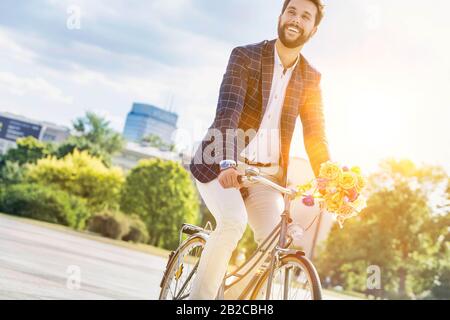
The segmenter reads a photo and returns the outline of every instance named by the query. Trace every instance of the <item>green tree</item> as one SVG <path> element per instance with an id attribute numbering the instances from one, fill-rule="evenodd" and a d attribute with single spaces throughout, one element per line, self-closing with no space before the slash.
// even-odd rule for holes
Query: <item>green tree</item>
<path id="1" fill-rule="evenodd" d="M 0 166 L 6 165 L 6 162 L 13 162 L 22 165 L 28 163 L 34 163 L 38 160 L 47 156 L 51 155 L 54 151 L 54 146 L 51 144 L 39 141 L 33 137 L 27 137 L 23 138 L 19 138 L 16 142 L 17 146 L 15 148 L 9 149 L 5 155 L 1 157 Z"/>
<path id="2" fill-rule="evenodd" d="M 56 155 L 61 158 L 71 153 L 76 149 L 83 151 L 87 151 L 92 155 L 101 158 L 105 163 L 110 164 L 111 156 L 123 149 L 124 141 L 121 135 L 110 128 L 110 123 L 100 116 L 88 111 L 84 117 L 76 119 L 73 123 L 73 128 L 75 132 L 70 138 L 59 146 L 57 150 Z"/>
<path id="3" fill-rule="evenodd" d="M 178 243 L 178 232 L 183 222 L 196 223 L 198 220 L 199 202 L 198 197 L 188 173 L 180 164 L 172 161 L 165 161 L 158 159 L 142 160 L 128 175 L 123 190 L 121 204 L 122 210 L 127 213 L 134 213 L 140 216 L 142 220 L 146 223 L 149 233 L 149 243 L 152 245 L 162 247 L 169 249 L 174 249 Z"/>
<path id="4" fill-rule="evenodd" d="M 442 207 L 446 210 L 447 214 L 443 213 L 442 215 L 435 216 L 424 228 L 430 236 L 430 239 L 437 248 L 436 253 L 437 258 L 432 261 L 425 261 L 429 267 L 427 268 L 417 275 L 417 279 L 426 279 L 432 277 L 434 274 L 434 280 L 429 297 L 436 299 L 443 299 L 450 300 L 450 235 L 449 231 L 450 227 L 450 220 L 449 209 L 448 205 Z M 449 194 L 449 190 L 447 187 L 447 199 Z"/>
<path id="5" fill-rule="evenodd" d="M 175 145 L 173 144 L 168 144 L 163 141 L 160 136 L 152 134 L 150 134 L 142 139 L 142 142 L 148 143 L 151 146 L 155 148 L 157 148 L 161 150 L 165 150 L 174 151 L 175 149 Z"/>
<path id="6" fill-rule="evenodd" d="M 19 183 L 23 181 L 25 174 L 25 169 L 20 165 L 17 162 L 7 161 L 1 166 L 0 167 L 0 184 L 2 185 L 6 185 Z"/>
<path id="7" fill-rule="evenodd" d="M 95 212 L 109 208 L 117 208 L 119 205 L 121 188 L 125 179 L 122 170 L 116 167 L 109 168 L 99 159 L 90 155 L 87 151 L 80 152 L 77 150 L 61 159 L 54 157 L 50 157 L 40 160 L 35 164 L 29 165 L 27 170 L 26 177 L 29 181 L 41 183 L 56 186 L 60 189 L 85 199 L 91 210 Z"/>
<path id="8" fill-rule="evenodd" d="M 442 267 L 444 242 L 442 237 L 448 229 L 448 219 L 442 219 L 449 215 L 438 208 L 446 197 L 448 178 L 443 168 L 427 166 L 417 167 L 410 161 L 385 160 L 381 165 L 381 170 L 370 177 L 370 195 L 367 208 L 357 217 L 347 222 L 343 231 L 335 226 L 332 230 L 319 257 L 318 265 L 321 273 L 331 278 L 334 285 L 339 284 L 350 290 L 365 291 L 365 283 L 367 276 L 367 266 L 378 265 L 382 272 L 382 291 L 401 298 L 420 296 L 432 287 Z"/>
<path id="9" fill-rule="evenodd" d="M 9 149 L 7 153 L 0 157 L 0 183 L 5 185 L 8 184 L 13 184 L 22 182 L 26 171 L 25 164 L 34 163 L 40 159 L 51 155 L 54 151 L 54 147 L 51 143 L 42 142 L 32 137 L 26 137 L 17 139 L 15 148 Z"/>

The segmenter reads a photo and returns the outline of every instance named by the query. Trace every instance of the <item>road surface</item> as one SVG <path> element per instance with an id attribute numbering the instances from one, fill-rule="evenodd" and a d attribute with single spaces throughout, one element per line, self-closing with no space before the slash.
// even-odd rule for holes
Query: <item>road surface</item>
<path id="1" fill-rule="evenodd" d="M 51 228 L 0 214 L 0 299 L 125 299 L 157 299 L 159 294 L 159 285 L 166 263 L 166 258 L 85 237 L 80 234 Z M 326 295 L 325 298 L 330 299 L 342 298 L 342 296 Z"/>

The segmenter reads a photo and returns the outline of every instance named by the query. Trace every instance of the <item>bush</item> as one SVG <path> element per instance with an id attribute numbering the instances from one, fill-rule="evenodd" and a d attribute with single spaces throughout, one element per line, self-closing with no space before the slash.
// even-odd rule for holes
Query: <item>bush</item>
<path id="1" fill-rule="evenodd" d="M 133 216 L 129 218 L 130 222 L 129 227 L 130 225 L 129 231 L 126 235 L 122 237 L 122 240 L 127 241 L 129 241 L 137 243 L 147 243 L 149 239 L 149 236 L 147 228 L 144 222 L 137 216 Z"/>
<path id="2" fill-rule="evenodd" d="M 25 137 L 17 139 L 15 148 L 9 149 L 7 153 L 2 157 L 2 162 L 13 162 L 21 165 L 29 163 L 36 163 L 36 161 L 52 154 L 54 150 L 54 146 L 52 144 L 40 141 L 33 137 Z"/>
<path id="3" fill-rule="evenodd" d="M 434 285 L 434 286 L 431 290 L 431 297 L 434 299 L 449 300 L 450 298 L 450 267 L 446 266 L 442 272 L 442 273 L 439 278 L 438 283 Z"/>
<path id="4" fill-rule="evenodd" d="M 5 162 L 0 163 L 0 182 L 3 186 L 4 185 L 16 184 L 24 182 L 24 178 L 26 170 L 25 166 L 21 166 L 18 162 L 7 161 Z"/>
<path id="5" fill-rule="evenodd" d="M 88 226 L 88 230 L 106 237 L 118 240 L 121 239 L 125 241 L 139 242 L 144 243 L 148 241 L 148 233 L 145 224 L 136 216 L 128 216 L 119 211 L 105 210 L 94 215 L 89 221 Z"/>
<path id="6" fill-rule="evenodd" d="M 118 207 L 119 203 L 120 193 L 124 178 L 122 170 L 116 167 L 110 168 L 106 167 L 101 159 L 92 156 L 85 151 L 80 152 L 76 149 L 73 153 L 66 156 L 62 159 L 51 157 L 39 160 L 36 164 L 28 166 L 27 179 L 32 182 L 38 182 L 53 185 L 60 189 L 80 197 L 86 200 L 89 207 L 95 212 L 99 212 L 105 209 Z"/>
<path id="7" fill-rule="evenodd" d="M 0 194 L 0 211 L 10 214 L 64 225 L 79 229 L 83 229 L 86 221 L 89 217 L 89 213 L 84 200 L 60 190 L 50 187 L 37 184 L 17 184 L 5 187 Z"/>
<path id="8" fill-rule="evenodd" d="M 169 249 L 173 249 L 177 247 L 179 239 L 178 236 L 179 229 L 184 222 L 191 223 L 198 223 L 199 203 L 198 197 L 191 180 L 188 172 L 178 163 L 171 161 L 166 161 L 159 159 L 152 159 L 150 160 L 143 160 L 128 174 L 122 193 L 121 204 L 121 208 L 125 213 L 136 214 L 144 221 L 148 229 L 150 238 L 148 244 Z"/>
<path id="9" fill-rule="evenodd" d="M 89 220 L 88 225 L 88 230 L 92 232 L 97 233 L 105 237 L 116 239 L 121 239 L 124 235 L 128 233 L 129 229 L 129 221 L 126 216 L 122 213 L 118 211 L 106 210 L 96 214 Z"/>

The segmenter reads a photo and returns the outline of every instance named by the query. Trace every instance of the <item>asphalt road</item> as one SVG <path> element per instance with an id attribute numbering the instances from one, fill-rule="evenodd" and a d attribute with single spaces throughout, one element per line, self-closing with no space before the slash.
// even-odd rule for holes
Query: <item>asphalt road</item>
<path id="1" fill-rule="evenodd" d="M 159 294 L 159 285 L 166 263 L 166 258 L 127 248 L 87 238 L 76 233 L 57 230 L 0 215 L 0 299 L 151 299 L 157 299 Z M 337 299 L 332 295 L 325 295 L 326 299 Z"/>
<path id="2" fill-rule="evenodd" d="M 166 263 L 166 259 L 141 252 L 85 238 L 72 233 L 62 232 L 0 216 L 0 299 L 157 299 L 159 292 L 159 283 Z"/>

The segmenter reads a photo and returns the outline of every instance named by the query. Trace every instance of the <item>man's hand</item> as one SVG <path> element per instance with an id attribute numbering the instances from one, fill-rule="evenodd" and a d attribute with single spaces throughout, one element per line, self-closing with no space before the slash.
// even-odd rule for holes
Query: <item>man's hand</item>
<path id="1" fill-rule="evenodd" d="M 241 186 L 238 179 L 239 175 L 237 170 L 234 168 L 230 168 L 221 172 L 218 177 L 218 180 L 222 187 L 225 189 L 235 188 L 239 190 Z"/>

